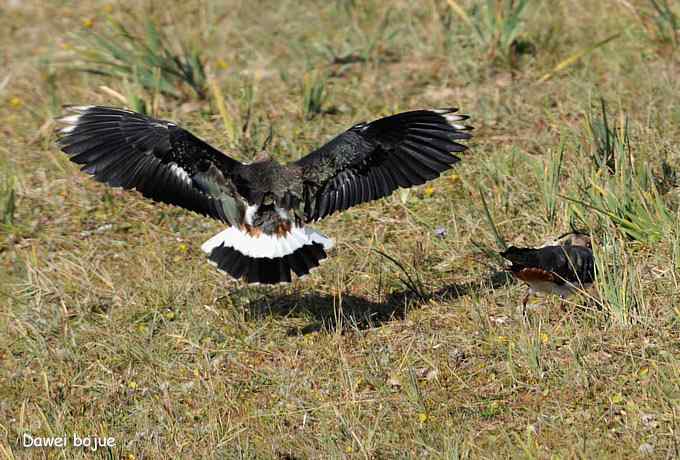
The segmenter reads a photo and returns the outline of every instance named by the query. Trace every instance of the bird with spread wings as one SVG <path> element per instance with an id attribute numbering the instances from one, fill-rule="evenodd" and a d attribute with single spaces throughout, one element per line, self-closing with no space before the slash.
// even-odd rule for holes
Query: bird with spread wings
<path id="1" fill-rule="evenodd" d="M 359 123 L 306 156 L 284 166 L 263 151 L 249 164 L 236 161 L 172 122 L 156 119 L 124 109 L 99 106 L 70 106 L 59 120 L 64 126 L 58 130 L 58 146 L 85 172 L 98 181 L 116 187 L 136 190 L 147 198 L 181 207 L 220 221 L 228 227 L 201 245 L 212 263 L 235 278 L 251 283 L 274 284 L 291 281 L 293 271 L 299 277 L 306 275 L 325 258 L 334 241 L 305 225 L 358 204 L 385 197 L 400 187 L 407 188 L 434 179 L 461 159 L 454 154 L 467 149 L 459 141 L 469 139 L 471 127 L 463 124 L 467 116 L 457 114 L 457 109 L 418 110 L 396 114 L 368 123 Z"/>

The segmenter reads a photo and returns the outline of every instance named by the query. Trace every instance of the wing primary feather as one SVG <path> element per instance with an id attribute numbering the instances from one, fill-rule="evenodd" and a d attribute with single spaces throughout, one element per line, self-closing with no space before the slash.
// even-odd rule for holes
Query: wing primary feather
<path id="1" fill-rule="evenodd" d="M 409 180 L 408 175 L 403 169 L 402 166 L 405 161 L 401 158 L 403 154 L 396 154 L 395 156 L 397 160 L 390 163 L 390 167 L 394 178 L 396 182 L 399 186 L 404 188 L 412 186 L 414 184 L 413 181 Z"/>
<path id="2" fill-rule="evenodd" d="M 135 170 L 138 164 L 143 158 L 138 156 L 130 156 L 127 160 L 119 165 L 108 179 L 108 183 L 113 187 L 121 187 L 126 189 L 130 189 L 130 181 Z"/>
<path id="3" fill-rule="evenodd" d="M 351 183 L 349 181 L 345 181 L 347 182 L 344 182 L 341 191 L 341 210 L 344 210 L 350 207 L 350 192 L 349 188 L 351 187 Z"/>
<path id="4" fill-rule="evenodd" d="M 416 143 L 409 140 L 405 140 L 402 146 L 410 148 L 410 153 L 414 151 L 431 161 L 437 161 L 449 165 L 455 163 L 457 158 L 447 152 L 443 152 L 438 150 L 426 143 Z"/>
<path id="5" fill-rule="evenodd" d="M 396 189 L 398 185 L 392 174 L 390 166 L 391 166 L 391 163 L 387 163 L 379 168 L 386 182 L 389 192 L 390 193 Z"/>
<path id="6" fill-rule="evenodd" d="M 449 128 L 450 129 L 430 129 L 413 127 L 409 127 L 408 133 L 409 137 L 411 135 L 436 138 L 446 141 L 464 140 L 472 137 L 472 135 L 468 132 L 454 130 Z"/>
<path id="7" fill-rule="evenodd" d="M 95 169 L 95 176 L 98 181 L 109 183 L 110 178 L 113 178 L 118 168 L 125 164 L 134 153 L 132 152 L 124 152 L 119 155 L 112 155 L 108 157 L 99 159 L 91 164 Z"/>
<path id="8" fill-rule="evenodd" d="M 112 145 L 119 145 L 123 146 L 127 144 L 125 140 L 120 138 L 116 135 L 112 135 L 92 138 L 93 137 L 85 137 L 81 135 L 75 142 L 67 144 L 62 144 L 62 150 L 70 156 L 73 156 L 103 147 L 108 147 Z"/>
<path id="9" fill-rule="evenodd" d="M 350 190 L 351 193 L 350 206 L 351 207 L 361 202 L 362 194 L 362 176 L 358 175 L 353 178 Z"/>
<path id="10" fill-rule="evenodd" d="M 440 151 L 447 152 L 454 151 L 456 145 L 453 141 L 449 140 L 443 140 L 443 139 L 431 136 L 424 136 L 409 134 L 406 139 L 419 143 L 430 145 Z"/>
<path id="11" fill-rule="evenodd" d="M 439 174 L 439 168 L 437 167 L 433 168 L 423 161 L 423 156 L 417 151 L 412 149 L 407 146 L 403 146 L 401 150 L 404 154 L 404 162 L 403 164 L 407 166 L 415 172 L 426 181 L 436 178 Z"/>
<path id="12" fill-rule="evenodd" d="M 356 184 L 357 202 L 363 202 L 365 201 L 366 187 L 366 181 L 364 176 L 358 176 L 357 179 Z"/>
<path id="13" fill-rule="evenodd" d="M 330 201 L 331 199 L 331 192 L 327 193 L 325 193 L 321 195 L 320 200 L 320 206 L 319 206 L 317 215 L 320 217 L 326 215 L 331 205 Z"/>
<path id="14" fill-rule="evenodd" d="M 381 169 L 376 168 L 372 170 L 371 169 L 371 173 L 375 179 L 376 189 L 377 195 L 376 193 L 376 198 L 379 198 L 389 193 L 386 182 L 382 174 Z"/>
<path id="15" fill-rule="evenodd" d="M 99 149 L 94 148 L 74 154 L 67 152 L 66 153 L 70 155 L 70 160 L 77 164 L 90 164 L 94 163 L 99 159 L 103 157 L 114 153 L 121 148 L 125 146 L 125 141 L 119 142 L 112 142 L 108 144 L 103 148 Z"/>

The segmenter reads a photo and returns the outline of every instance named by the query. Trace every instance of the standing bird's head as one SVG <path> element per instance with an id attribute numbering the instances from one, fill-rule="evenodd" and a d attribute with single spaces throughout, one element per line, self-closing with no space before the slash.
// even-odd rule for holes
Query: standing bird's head
<path id="1" fill-rule="evenodd" d="M 586 233 L 579 231 L 575 231 L 562 235 L 557 240 L 558 245 L 567 246 L 579 246 L 587 248 L 592 249 L 592 239 L 590 235 Z"/>
<path id="2" fill-rule="evenodd" d="M 255 163 L 259 163 L 271 161 L 275 161 L 269 153 L 265 150 L 261 150 L 255 157 L 253 161 Z"/>

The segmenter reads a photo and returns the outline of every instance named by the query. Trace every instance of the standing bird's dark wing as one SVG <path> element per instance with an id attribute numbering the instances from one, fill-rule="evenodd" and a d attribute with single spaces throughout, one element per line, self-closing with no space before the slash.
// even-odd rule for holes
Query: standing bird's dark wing
<path id="1" fill-rule="evenodd" d="M 358 124 L 333 139 L 325 145 L 294 163 L 301 169 L 301 176 L 304 183 L 304 212 L 306 221 L 314 221 L 357 204 L 374 200 L 388 195 L 398 187 L 409 187 L 422 184 L 437 177 L 460 159 L 450 152 L 463 152 L 467 147 L 457 142 L 471 137 L 469 131 L 473 128 L 459 123 L 469 117 L 455 114 L 456 108 L 433 110 L 420 110 L 396 114 L 368 123 Z"/>
<path id="2" fill-rule="evenodd" d="M 57 121 L 67 125 L 59 130 L 58 144 L 74 163 L 83 165 L 82 170 L 93 176 L 96 180 L 112 186 L 138 190 L 145 197 L 181 207 L 234 225 L 240 220 L 243 206 L 229 177 L 229 172 L 240 164 L 173 123 L 155 119 L 124 109 L 96 106 L 66 107 L 68 113 Z"/>

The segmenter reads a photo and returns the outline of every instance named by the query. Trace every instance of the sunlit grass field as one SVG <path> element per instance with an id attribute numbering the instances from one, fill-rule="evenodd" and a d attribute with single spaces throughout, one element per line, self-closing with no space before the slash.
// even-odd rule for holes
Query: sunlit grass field
<path id="1" fill-rule="evenodd" d="M 679 458 L 680 449 L 680 2 L 674 0 L 503 0 L 165 1 L 127 2 L 6 0 L 0 16 L 0 332 L 0 458 L 283 458 Z M 208 266 L 199 245 L 221 229 L 220 223 L 93 182 L 57 149 L 53 129 L 63 103 L 125 106 L 176 122 L 236 158 L 249 162 L 271 134 L 269 149 L 280 162 L 297 159 L 355 123 L 410 109 L 455 106 L 470 115 L 475 134 L 462 163 L 433 182 L 329 217 L 315 226 L 337 241 L 328 261 L 310 276 L 285 287 L 245 287 Z M 506 275 L 497 253 L 506 245 L 537 246 L 574 228 L 592 233 L 598 268 L 598 290 L 568 299 L 533 297 L 526 321 L 518 310 L 527 288 Z M 24 433 L 34 435 L 115 437 L 115 448 L 22 448 Z"/>

